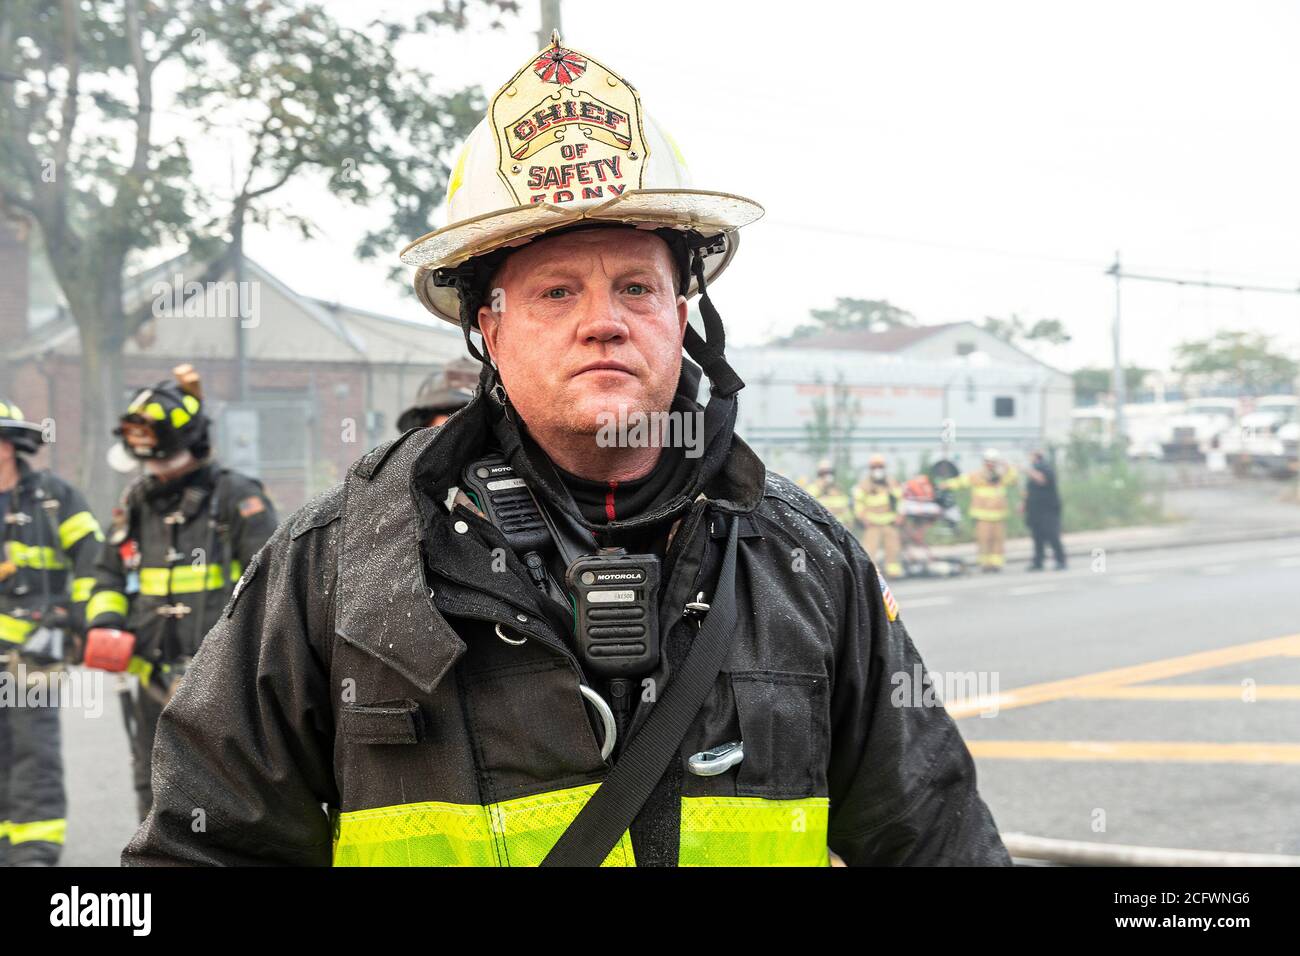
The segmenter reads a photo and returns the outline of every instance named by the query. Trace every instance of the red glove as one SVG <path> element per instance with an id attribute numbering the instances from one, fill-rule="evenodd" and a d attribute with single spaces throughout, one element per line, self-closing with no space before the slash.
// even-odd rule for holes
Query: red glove
<path id="1" fill-rule="evenodd" d="M 127 671 L 137 638 L 132 632 L 114 628 L 96 627 L 89 630 L 86 636 L 84 659 L 85 666 L 112 672 Z"/>

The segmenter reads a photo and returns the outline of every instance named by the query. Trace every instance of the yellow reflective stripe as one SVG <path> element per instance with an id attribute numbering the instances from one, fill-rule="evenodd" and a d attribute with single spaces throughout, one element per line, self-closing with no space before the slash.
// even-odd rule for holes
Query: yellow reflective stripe
<path id="1" fill-rule="evenodd" d="M 18 644 L 24 643 L 29 634 L 36 629 L 36 624 L 30 621 L 13 617 L 5 614 L 0 614 L 0 641 Z"/>
<path id="2" fill-rule="evenodd" d="M 88 601 L 85 611 L 86 621 L 92 621 L 104 613 L 113 613 L 126 617 L 129 605 L 126 596 L 120 592 L 105 590 L 93 594 Z"/>
<path id="3" fill-rule="evenodd" d="M 65 843 L 66 823 L 65 818 L 23 823 L 10 821 L 7 829 L 11 844 L 37 841 L 61 844 Z"/>
<path id="4" fill-rule="evenodd" d="M 126 671 L 137 676 L 143 686 L 148 686 L 150 682 L 154 665 L 144 659 L 137 656 L 132 656 L 128 664 Z"/>
<path id="5" fill-rule="evenodd" d="M 52 570 L 63 569 L 65 565 L 56 549 L 52 547 L 34 546 L 29 546 L 17 541 L 10 541 L 5 544 L 7 558 L 17 566 L 38 569 Z"/>
<path id="6" fill-rule="evenodd" d="M 74 603 L 79 603 L 88 601 L 93 591 L 96 581 L 95 577 L 81 577 L 73 579 L 71 590 L 71 598 Z"/>
<path id="7" fill-rule="evenodd" d="M 336 823 L 333 862 L 337 866 L 538 866 L 599 785 L 594 784 L 484 805 L 431 802 L 400 805 L 339 813 Z M 630 836 L 626 833 L 604 862 L 604 866 L 635 866 Z"/>
<path id="8" fill-rule="evenodd" d="M 190 593 L 221 588 L 225 582 L 222 566 L 216 564 L 196 567 L 183 565 L 172 568 L 154 568 L 148 567 L 140 569 L 140 593 L 151 596 Z M 168 584 L 170 574 L 170 589 Z"/>
<path id="9" fill-rule="evenodd" d="M 829 807 L 828 797 L 781 800 L 746 797 L 682 797 L 681 804 L 679 866 L 827 866 L 829 862 L 826 839 Z"/>
<path id="10" fill-rule="evenodd" d="M 103 536 L 99 524 L 89 511 L 83 511 L 75 514 L 63 521 L 59 526 L 60 545 L 65 550 L 71 548 L 75 543 L 88 534 L 94 534 L 96 541 L 103 541 Z"/>
<path id="11" fill-rule="evenodd" d="M 232 560 L 230 566 L 230 581 L 237 581 L 242 575 L 242 563 L 237 560 Z"/>

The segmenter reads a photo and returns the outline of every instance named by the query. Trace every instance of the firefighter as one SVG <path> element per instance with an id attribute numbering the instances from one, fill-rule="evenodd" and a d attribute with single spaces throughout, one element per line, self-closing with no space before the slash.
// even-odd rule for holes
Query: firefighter
<path id="1" fill-rule="evenodd" d="M 429 376 L 420 386 L 414 404 L 403 412 L 397 420 L 397 429 L 400 434 L 414 427 L 434 427 L 442 425 L 453 413 L 468 404 L 473 395 L 471 390 L 450 384 L 446 370 Z"/>
<path id="2" fill-rule="evenodd" d="M 18 405 L 0 399 L 0 573 L 0 680 L 8 685 L 8 701 L 0 707 L 0 865 L 55 865 L 60 856 L 67 828 L 60 739 L 59 678 L 67 661 L 76 659 L 75 641 L 82 628 L 84 607 L 92 586 L 94 561 L 103 535 L 81 492 L 47 470 L 36 470 L 22 457 L 35 454 L 46 435 L 38 424 L 26 421 Z"/>
<path id="3" fill-rule="evenodd" d="M 1017 481 L 1017 470 L 1004 460 L 997 450 L 990 448 L 983 453 L 983 467 L 976 471 L 949 479 L 941 483 L 941 487 L 952 489 L 971 488 L 970 515 L 975 523 L 978 564 L 983 572 L 1000 572 L 1004 565 L 1005 527 L 1008 514 L 1007 489 Z"/>
<path id="4" fill-rule="evenodd" d="M 224 468 L 211 456 L 208 422 L 198 374 L 188 365 L 173 370 L 175 378 L 136 393 L 114 432 L 131 456 L 143 463 L 144 474 L 127 487 L 114 513 L 112 529 L 98 556 L 94 587 L 88 603 L 87 665 L 133 672 L 139 681 L 127 729 L 132 735 L 133 775 L 141 820 L 150 805 L 151 752 L 159 713 L 175 691 L 203 639 L 216 620 L 242 570 L 274 532 L 277 523 L 274 509 L 258 480 Z"/>
<path id="5" fill-rule="evenodd" d="M 825 458 L 819 461 L 817 467 L 817 476 L 806 488 L 807 492 L 838 521 L 847 528 L 854 531 L 854 513 L 850 496 L 840 486 L 836 480 L 832 460 Z"/>
<path id="6" fill-rule="evenodd" d="M 903 519 L 900 511 L 901 489 L 887 474 L 885 457 L 874 453 L 869 460 L 867 475 L 853 488 L 853 512 L 865 531 L 864 546 L 869 555 L 878 556 L 883 550 L 885 574 L 893 576 L 902 575 L 900 526 Z"/>
<path id="7" fill-rule="evenodd" d="M 978 790 L 970 754 L 943 707 L 894 706 L 892 674 L 922 676 L 922 666 L 889 593 L 857 541 L 810 496 L 774 473 L 733 433 L 741 381 L 726 360 L 722 321 L 707 292 L 736 249 L 736 232 L 763 212 L 749 199 L 690 188 L 678 151 L 642 111 L 636 90 L 598 61 L 554 40 L 498 91 L 451 175 L 448 224 L 404 250 L 423 304 L 460 329 L 483 370 L 474 400 L 439 428 L 413 429 L 357 461 L 342 484 L 296 513 L 254 560 L 159 725 L 152 811 L 124 852 L 124 863 L 376 865 L 827 865 L 832 851 L 846 863 L 1009 863 Z M 642 422 L 700 425 L 705 441 L 652 441 Z M 708 404 L 697 404 L 682 347 L 710 379 Z M 698 294 L 705 335 L 687 327 L 687 301 Z M 191 826 L 197 809 L 206 811 L 204 833 Z"/>

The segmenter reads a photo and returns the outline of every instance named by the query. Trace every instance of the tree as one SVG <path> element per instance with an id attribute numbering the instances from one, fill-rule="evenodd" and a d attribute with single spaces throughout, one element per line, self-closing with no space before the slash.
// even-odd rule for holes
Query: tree
<path id="1" fill-rule="evenodd" d="M 330 192 L 357 205 L 378 204 L 389 219 L 361 238 L 357 253 L 367 257 L 426 231 L 447 184 L 449 151 L 481 115 L 485 100 L 476 88 L 435 95 L 433 76 L 398 64 L 393 51 L 404 37 L 466 26 L 468 2 L 452 0 L 405 23 L 374 20 L 358 31 L 337 23 L 318 3 L 284 0 L 7 0 L 0 7 L 0 205 L 36 221 L 52 269 L 80 333 L 83 383 L 82 482 L 104 457 L 113 415 L 123 401 L 122 348 L 151 310 L 147 305 L 127 315 L 124 299 L 127 271 L 166 247 L 181 247 L 209 267 L 202 283 L 220 277 L 238 257 L 246 224 L 289 223 L 310 237 L 313 223 L 275 203 L 286 183 L 313 172 L 323 174 Z M 234 136 L 247 152 L 240 184 L 225 197 L 194 179 L 191 151 L 205 149 L 216 132 Z M 512 0 L 475 0 L 496 15 L 518 9 Z"/>
<path id="2" fill-rule="evenodd" d="M 1112 386 L 1112 370 L 1107 368 L 1082 367 L 1072 373 L 1076 403 L 1083 405 L 1094 403 L 1102 397 L 1110 394 Z M 1124 368 L 1126 395 L 1133 396 L 1141 390 L 1146 376 L 1151 370 L 1130 364 Z"/>
<path id="3" fill-rule="evenodd" d="M 874 332 L 900 327 L 911 327 L 917 325 L 916 318 L 910 313 L 884 300 L 869 300 L 837 297 L 834 308 L 809 311 L 812 322 L 800 325 L 786 337 L 777 340 L 772 344 L 788 344 L 823 332 L 856 330 Z"/>
<path id="4" fill-rule="evenodd" d="M 1072 338 L 1059 319 L 1040 319 L 1030 324 L 1015 313 L 1004 319 L 986 315 L 982 323 L 981 327 L 1003 341 L 1013 345 L 1034 344 L 1063 345 L 1069 342 Z"/>
<path id="5" fill-rule="evenodd" d="M 849 444 L 856 430 L 862 404 L 856 400 L 840 371 L 827 392 L 822 390 L 812 400 L 812 420 L 804 425 L 807 450 L 814 459 L 831 458 L 838 482 L 846 488 L 853 483 Z M 824 386 L 824 378 L 816 373 L 815 380 L 818 386 Z"/>
<path id="6" fill-rule="evenodd" d="M 1300 363 L 1275 350 L 1271 337 L 1260 333 L 1221 331 L 1209 339 L 1185 342 L 1175 347 L 1174 371 L 1186 378 L 1190 376 L 1201 376 L 1210 383 L 1241 388 L 1246 394 L 1255 395 L 1290 387 L 1300 371 Z"/>

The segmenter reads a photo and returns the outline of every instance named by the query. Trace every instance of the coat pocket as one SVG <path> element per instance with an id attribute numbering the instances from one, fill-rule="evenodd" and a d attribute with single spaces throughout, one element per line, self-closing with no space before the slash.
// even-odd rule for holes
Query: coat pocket
<path id="1" fill-rule="evenodd" d="M 736 795 L 776 799 L 793 799 L 825 795 L 827 791 L 826 766 L 829 751 L 826 679 L 819 675 L 761 671 L 732 672 L 730 679 L 745 756 L 737 768 Z"/>
<path id="2" fill-rule="evenodd" d="M 476 744 L 478 761 L 485 787 L 486 803 L 590 783 L 601 778 L 608 767 L 600 755 L 600 744 L 579 688 L 578 677 L 566 661 L 530 661 L 466 675 L 465 682 L 468 714 Z"/>
<path id="3" fill-rule="evenodd" d="M 409 698 L 371 705 L 347 704 L 340 710 L 338 721 L 339 732 L 349 743 L 368 744 L 416 744 L 422 739 L 422 729 L 418 704 Z"/>

